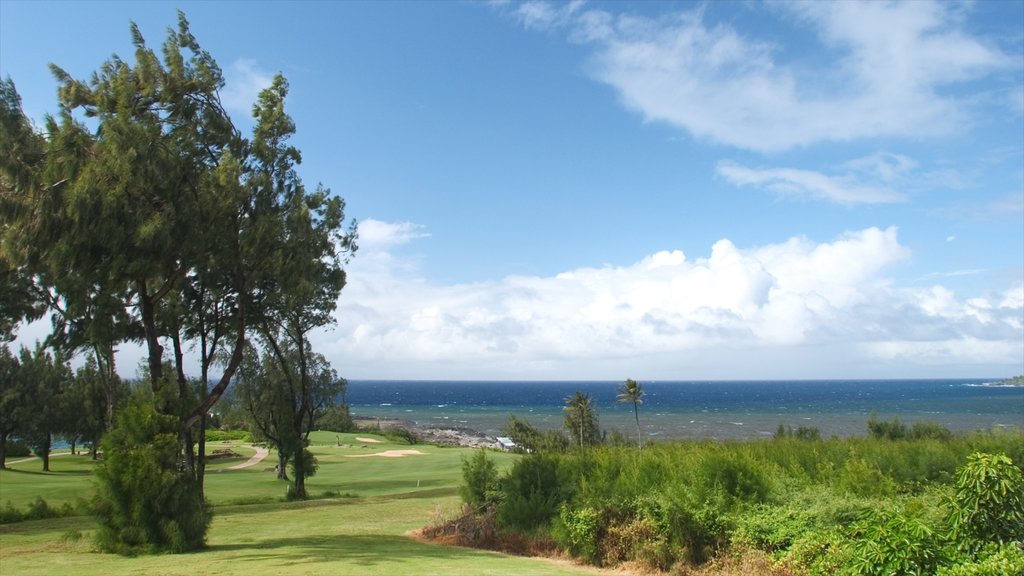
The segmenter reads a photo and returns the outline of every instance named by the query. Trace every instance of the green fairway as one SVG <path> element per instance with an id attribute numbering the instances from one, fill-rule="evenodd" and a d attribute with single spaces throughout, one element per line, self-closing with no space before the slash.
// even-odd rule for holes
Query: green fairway
<path id="1" fill-rule="evenodd" d="M 208 540 L 209 549 L 200 553 L 129 558 L 95 552 L 91 539 L 93 520 L 84 517 L 25 522 L 0 526 L 0 574 L 34 575 L 184 574 L 371 574 L 389 575 L 460 574 L 506 574 L 545 575 L 590 573 L 590 569 L 478 551 L 424 544 L 406 536 L 408 532 L 458 508 L 457 486 L 461 478 L 461 457 L 470 453 L 467 449 L 397 444 L 369 434 L 314 433 L 312 445 L 321 470 L 307 483 L 314 497 L 327 492 L 341 496 L 296 503 L 282 502 L 286 486 L 274 476 L 275 454 L 247 469 L 214 471 L 246 462 L 255 451 L 232 444 L 231 449 L 239 455 L 211 465 L 206 484 L 207 496 L 218 507 Z M 54 506 L 90 495 L 92 462 L 85 456 L 60 456 L 51 460 L 52 473 L 42 473 L 40 460 L 23 461 L 0 473 L 0 501 L 22 509 L 38 495 Z M 416 449 L 424 454 L 395 457 L 370 456 L 377 453 Z M 515 456 L 494 453 L 498 465 L 508 465 Z M 356 437 L 374 439 L 380 442 L 356 441 Z M 240 502 L 265 502 L 247 505 L 231 505 Z M 225 447 L 215 443 L 209 450 Z"/>

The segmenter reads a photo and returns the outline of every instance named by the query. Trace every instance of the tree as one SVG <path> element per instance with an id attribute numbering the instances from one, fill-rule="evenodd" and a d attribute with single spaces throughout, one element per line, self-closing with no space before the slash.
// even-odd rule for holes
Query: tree
<path id="1" fill-rule="evenodd" d="M 316 427 L 316 417 L 322 413 L 322 408 L 334 402 L 344 386 L 344 380 L 340 379 L 323 356 L 307 350 L 309 365 L 305 386 L 295 374 L 298 355 L 295 350 L 286 349 L 283 363 L 271 352 L 259 357 L 255 350 L 250 350 L 239 372 L 238 390 L 257 434 L 271 443 L 278 452 L 278 479 L 289 480 L 286 472 L 290 465 L 293 473 L 292 482 L 289 493 L 294 499 L 306 498 L 305 479 L 315 474 L 316 461 L 307 449 L 309 433 Z M 306 410 L 306 405 L 314 408 Z"/>
<path id="2" fill-rule="evenodd" d="M 566 405 L 563 409 L 564 413 L 564 424 L 570 435 L 579 440 L 579 445 L 582 450 L 585 445 L 594 445 L 600 443 L 600 433 L 598 423 L 598 417 L 591 396 L 578 390 L 575 394 L 565 399 Z"/>
<path id="3" fill-rule="evenodd" d="M 6 468 L 6 451 L 8 439 L 18 431 L 20 423 L 20 417 L 26 401 L 25 381 L 21 367 L 21 363 L 15 355 L 11 353 L 5 344 L 0 350 L 0 469 Z"/>
<path id="4" fill-rule="evenodd" d="M 340 380 L 322 357 L 314 357 L 308 341 L 309 331 L 335 322 L 332 313 L 346 281 L 343 264 L 356 248 L 354 228 L 342 231 L 344 203 L 319 185 L 313 193 L 307 193 L 294 168 L 301 160 L 300 153 L 287 142 L 294 131 L 294 124 L 283 108 L 289 85 L 281 75 L 276 75 L 271 86 L 260 93 L 253 112 L 257 122 L 252 143 L 253 157 L 259 162 L 249 181 L 255 195 L 279 202 L 281 217 L 264 230 L 270 246 L 275 248 L 257 284 L 268 283 L 273 287 L 254 309 L 254 321 L 265 349 L 277 364 L 275 372 L 286 392 L 283 396 L 291 406 L 291 415 L 279 415 L 283 422 L 290 422 L 291 432 L 285 434 L 278 430 L 276 435 L 289 442 L 286 457 L 290 457 L 294 474 L 292 496 L 301 499 L 306 497 L 305 478 L 315 470 L 315 460 L 305 446 L 317 412 L 318 387 L 329 386 Z"/>
<path id="5" fill-rule="evenodd" d="M 61 424 L 64 419 L 64 411 L 63 392 L 71 378 L 70 368 L 64 359 L 51 354 L 38 342 L 34 351 L 22 347 L 20 356 L 22 376 L 28 392 L 26 398 L 27 402 L 23 405 L 18 432 L 27 442 L 37 456 L 41 458 L 43 465 L 43 471 L 50 471 L 49 460 L 53 436 L 61 431 Z"/>
<path id="6" fill-rule="evenodd" d="M 230 385 L 252 331 L 301 336 L 328 319 L 344 280 L 341 255 L 355 251 L 355 225 L 342 234 L 343 202 L 323 188 L 307 194 L 291 168 L 299 161 L 298 150 L 283 143 L 295 128 L 282 110 L 287 84 L 280 76 L 254 109 L 258 124 L 251 142 L 238 134 L 219 100 L 222 74 L 214 59 L 196 41 L 182 12 L 176 29 L 169 30 L 160 58 L 145 42 L 136 25 L 129 26 L 135 50 L 133 63 L 114 55 L 87 81 L 76 80 L 58 66 L 50 66 L 59 84 L 59 113 L 47 118 L 43 138 L 25 118 L 12 83 L 5 84 L 2 104 L 5 152 L 1 159 L 3 255 L 13 264 L 7 268 L 34 280 L 38 296 L 55 311 L 61 348 L 92 347 L 101 374 L 113 375 L 113 350 L 119 341 L 143 341 L 147 351 L 147 376 L 155 412 L 177 423 L 178 460 L 148 452 L 165 474 L 189 477 L 174 486 L 198 490 L 198 496 L 181 499 L 199 506 L 193 512 L 200 516 L 209 512 L 202 499 L 203 459 L 195 455 L 195 428 L 202 444 L 203 420 Z M 201 356 L 199 393 L 186 375 L 183 352 L 192 340 Z M 135 486 L 112 467 L 101 480 L 123 488 Z M 186 530 L 204 530 L 209 522 L 162 518 Z M 166 430 L 142 426 L 131 439 L 145 443 L 138 433 L 166 434 Z M 204 535 L 188 533 L 177 541 L 200 546 Z M 113 533 L 136 537 L 115 529 L 128 520 L 107 516 Z M 209 369 L 220 362 L 220 380 L 210 382 Z M 183 514 L 182 509 L 160 509 L 155 514 Z M 173 346 L 172 362 L 167 364 L 164 346 Z M 180 549 L 161 539 L 152 545 Z M 128 449 L 123 442 L 111 444 L 110 450 Z M 106 510 L 136 510 L 112 505 Z M 309 369 L 300 361 L 300 375 Z M 134 498 L 149 497 L 141 490 Z"/>
<path id="7" fill-rule="evenodd" d="M 620 384 L 617 400 L 620 403 L 633 403 L 637 432 L 638 451 L 642 453 L 642 438 L 638 415 L 638 405 L 643 403 L 642 399 L 644 394 L 641 384 L 632 379 L 628 379 Z"/>

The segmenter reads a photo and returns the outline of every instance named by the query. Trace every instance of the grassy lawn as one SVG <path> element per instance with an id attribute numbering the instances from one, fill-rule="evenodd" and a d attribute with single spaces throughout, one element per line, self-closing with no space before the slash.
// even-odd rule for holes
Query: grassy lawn
<path id="1" fill-rule="evenodd" d="M 461 458 L 469 450 L 419 445 L 397 445 L 370 434 L 314 434 L 313 450 L 321 464 L 318 474 L 307 482 L 313 495 L 329 492 L 343 496 L 300 503 L 281 502 L 286 486 L 274 478 L 274 454 L 256 466 L 239 470 L 212 471 L 243 462 L 254 452 L 232 444 L 239 457 L 216 462 L 207 477 L 207 496 L 218 507 L 208 540 L 209 549 L 201 553 L 128 558 L 94 552 L 91 538 L 94 525 L 90 518 L 68 518 L 0 525 L 0 574 L 106 575 L 111 574 L 241 574 L 254 576 L 262 574 L 366 574 L 370 575 L 485 574 L 559 575 L 592 573 L 589 569 L 536 560 L 421 543 L 407 537 L 407 532 L 430 523 L 433 518 L 458 509 L 457 486 L 461 478 Z M 0 501 L 22 509 L 38 495 L 52 505 L 89 497 L 92 465 L 87 456 L 61 456 L 51 460 L 52 473 L 41 473 L 38 459 L 13 465 L 13 470 L 0 471 Z M 350 456 L 413 448 L 425 454 L 395 458 Z M 494 453 L 499 465 L 509 465 L 513 456 Z M 356 437 L 382 440 L 378 443 L 356 441 Z M 240 501 L 265 503 L 232 506 Z"/>

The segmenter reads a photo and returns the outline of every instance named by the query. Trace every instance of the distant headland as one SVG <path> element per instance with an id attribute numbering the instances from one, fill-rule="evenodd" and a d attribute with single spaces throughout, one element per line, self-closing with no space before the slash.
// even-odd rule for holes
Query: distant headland
<path id="1" fill-rule="evenodd" d="M 1019 375 L 1013 377 L 1002 380 L 993 384 L 996 386 L 1015 386 L 1024 387 L 1024 375 Z"/>

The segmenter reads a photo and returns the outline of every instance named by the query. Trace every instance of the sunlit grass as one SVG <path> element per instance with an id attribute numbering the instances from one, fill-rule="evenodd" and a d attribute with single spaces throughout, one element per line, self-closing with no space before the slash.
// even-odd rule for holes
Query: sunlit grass
<path id="1" fill-rule="evenodd" d="M 429 523 L 440 514 L 458 509 L 457 487 L 461 479 L 461 458 L 471 452 L 466 449 L 392 443 L 383 437 L 364 434 L 313 433 L 312 449 L 321 464 L 318 473 L 307 482 L 313 501 L 294 503 L 283 502 L 286 484 L 276 479 L 274 454 L 255 466 L 239 470 L 213 471 L 246 461 L 252 453 L 233 442 L 232 449 L 241 456 L 212 465 L 206 481 L 207 496 L 215 504 L 215 518 L 208 537 L 209 549 L 199 553 L 128 558 L 95 552 L 92 541 L 93 519 L 85 517 L 30 521 L 0 526 L 0 574 L 38 575 L 181 574 L 297 575 L 318 574 L 417 575 L 436 574 L 495 574 L 550 575 L 587 573 L 588 569 L 537 560 L 421 543 L 406 534 Z M 41 473 L 38 459 L 13 465 L 13 470 L 0 471 L 0 499 L 22 509 L 38 495 L 52 505 L 90 497 L 93 464 L 87 456 L 62 456 L 51 460 L 51 473 Z M 353 456 L 398 449 L 418 449 L 424 456 L 347 458 Z M 515 456 L 494 453 L 495 460 L 507 466 Z M 356 437 L 377 439 L 375 443 L 356 441 Z M 249 505 L 229 505 L 233 502 L 257 502 Z"/>

